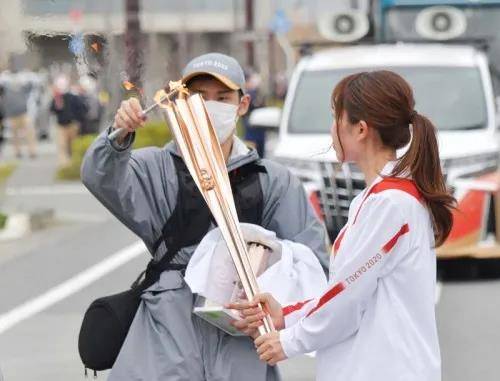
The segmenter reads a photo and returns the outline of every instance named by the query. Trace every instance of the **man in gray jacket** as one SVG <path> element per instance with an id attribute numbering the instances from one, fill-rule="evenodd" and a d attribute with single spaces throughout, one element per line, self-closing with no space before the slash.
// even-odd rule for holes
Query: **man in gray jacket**
<path id="1" fill-rule="evenodd" d="M 185 381 L 220 380 L 279 380 L 278 370 L 260 362 L 251 338 L 230 336 L 192 314 L 194 296 L 183 280 L 183 271 L 197 245 L 206 233 L 215 226 L 209 211 L 188 172 L 173 141 L 161 149 L 152 147 L 131 151 L 135 130 L 144 124 L 141 114 L 142 109 L 137 99 L 132 99 L 123 102 L 115 117 L 114 125 L 98 137 L 86 154 L 82 168 L 82 178 L 85 185 L 114 215 L 143 240 L 155 260 L 170 255 L 172 267 L 162 273 L 160 279 L 142 293 L 142 300 L 123 346 L 110 374 L 109 380 Z M 221 54 L 211 53 L 194 58 L 183 70 L 183 81 L 192 92 L 200 93 L 205 100 L 225 157 L 240 221 L 253 223 L 275 232 L 278 238 L 303 243 L 313 251 L 323 265 L 327 263 L 324 228 L 315 216 L 300 181 L 281 165 L 258 157 L 256 151 L 248 148 L 235 136 L 236 120 L 247 112 L 250 99 L 244 92 L 244 73 L 235 59 Z M 116 128 L 123 129 L 122 137 L 113 142 L 108 136 Z"/>

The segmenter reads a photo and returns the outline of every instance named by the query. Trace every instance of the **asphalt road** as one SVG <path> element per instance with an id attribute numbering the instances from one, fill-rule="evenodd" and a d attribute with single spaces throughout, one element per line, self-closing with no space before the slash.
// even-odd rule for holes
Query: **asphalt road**
<path id="1" fill-rule="evenodd" d="M 137 241 L 136 237 L 119 223 L 77 184 L 61 184 L 53 182 L 54 152 L 49 148 L 36 162 L 24 161 L 9 183 L 8 195 L 4 207 L 10 210 L 29 210 L 35 208 L 49 207 L 55 210 L 58 223 L 43 231 L 32 234 L 19 241 L 0 243 L 0 323 L 6 313 L 58 286 Z M 84 379 L 83 369 L 77 351 L 77 338 L 83 313 L 90 302 L 97 297 L 125 289 L 146 264 L 148 255 L 139 255 L 96 281 L 36 314 L 19 322 L 0 334 L 0 367 L 6 381 L 50 380 L 61 381 Z M 500 281 L 442 282 L 436 309 L 441 346 L 444 381 L 499 381 L 498 355 L 500 351 Z M 284 380 L 310 380 L 314 378 L 314 359 L 307 356 L 285 362 L 282 366 Z M 99 373 L 98 379 L 105 379 L 106 373 Z"/>

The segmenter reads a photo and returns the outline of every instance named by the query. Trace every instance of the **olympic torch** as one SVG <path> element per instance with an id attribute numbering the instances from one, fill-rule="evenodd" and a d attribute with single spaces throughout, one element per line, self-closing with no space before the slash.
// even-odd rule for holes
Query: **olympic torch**
<path id="1" fill-rule="evenodd" d="M 248 251 L 239 223 L 226 165 L 218 139 L 213 127 L 203 99 L 199 94 L 190 94 L 186 87 L 179 81 L 169 83 L 170 93 L 161 90 L 156 93 L 155 98 L 173 133 L 179 150 L 188 169 L 215 219 L 227 246 L 244 290 L 249 300 L 259 293 L 256 278 L 250 263 Z M 274 330 L 271 318 L 267 315 L 263 324 L 259 329 L 260 334 L 268 333 Z M 175 100 L 170 99 L 172 95 L 176 95 Z"/>

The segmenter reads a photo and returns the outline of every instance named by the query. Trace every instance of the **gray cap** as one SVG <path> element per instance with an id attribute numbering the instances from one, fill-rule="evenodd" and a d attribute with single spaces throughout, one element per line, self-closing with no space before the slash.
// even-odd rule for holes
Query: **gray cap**
<path id="1" fill-rule="evenodd" d="M 197 57 L 191 60 L 184 68 L 182 72 L 182 82 L 184 83 L 197 76 L 207 74 L 214 77 L 233 90 L 240 90 L 244 91 L 245 83 L 245 78 L 243 70 L 238 62 L 232 57 L 219 53 L 209 53 Z"/>

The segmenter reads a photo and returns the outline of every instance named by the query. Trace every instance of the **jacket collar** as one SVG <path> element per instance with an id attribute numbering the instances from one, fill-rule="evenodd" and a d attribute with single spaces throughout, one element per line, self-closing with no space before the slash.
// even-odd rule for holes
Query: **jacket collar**
<path id="1" fill-rule="evenodd" d="M 242 140 L 235 135 L 232 149 L 227 166 L 229 172 L 235 169 L 243 166 L 252 162 L 259 160 L 259 156 L 256 150 L 252 148 L 248 148 Z M 181 157 L 174 139 L 165 146 L 165 150 L 179 157 Z"/>

